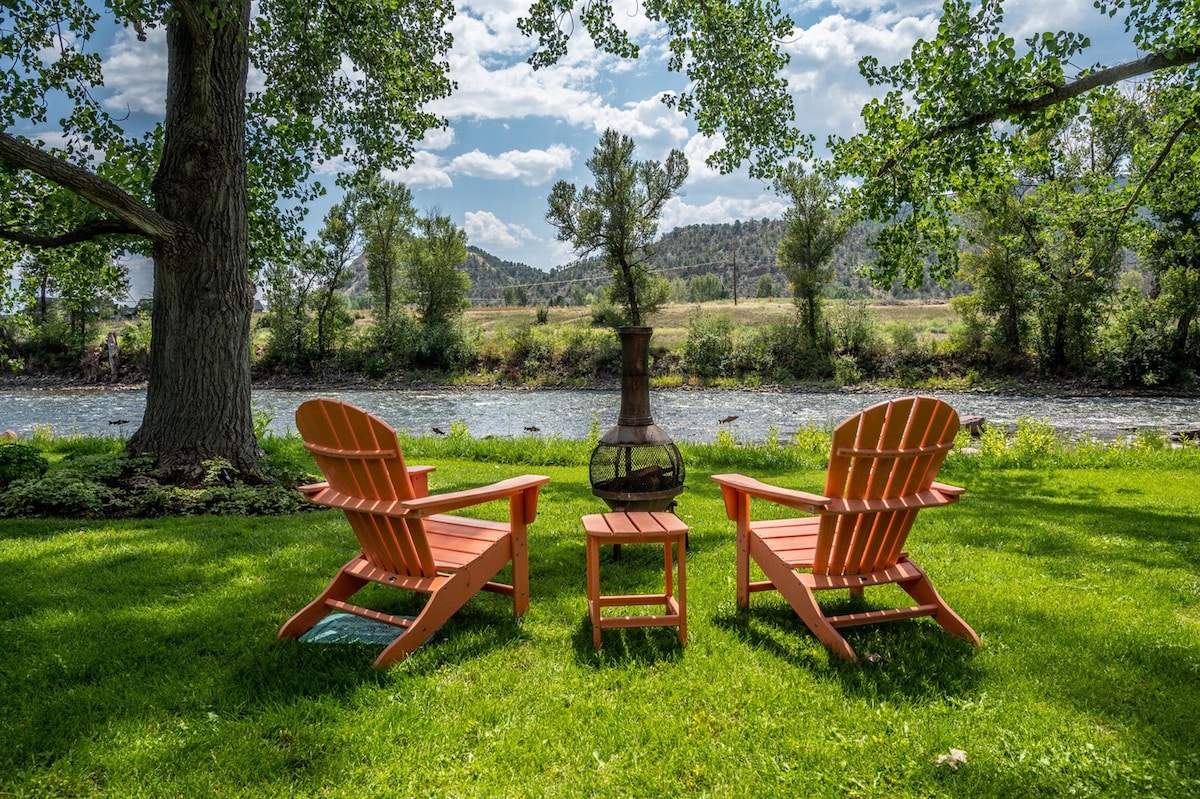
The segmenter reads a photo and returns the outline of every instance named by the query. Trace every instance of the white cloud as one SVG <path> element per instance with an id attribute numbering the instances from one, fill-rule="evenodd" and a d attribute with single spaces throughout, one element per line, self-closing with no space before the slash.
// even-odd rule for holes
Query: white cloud
<path id="1" fill-rule="evenodd" d="M 448 126 L 446 129 L 436 128 L 427 131 L 420 143 L 423 150 L 435 151 L 447 149 L 455 142 L 455 132 L 453 128 Z"/>
<path id="2" fill-rule="evenodd" d="M 851 135 L 859 129 L 861 108 L 875 93 L 858 72 L 858 62 L 867 54 L 875 55 L 883 64 L 897 63 L 908 55 L 914 42 L 920 38 L 930 38 L 936 34 L 938 15 L 928 4 L 903 4 L 903 12 L 888 9 L 880 11 L 884 3 L 837 3 L 851 12 L 867 7 L 877 12 L 872 18 L 862 19 L 835 14 L 815 20 L 808 28 L 797 28 L 786 48 L 791 56 L 791 62 L 785 71 L 797 113 L 797 122 L 801 129 L 816 135 L 819 149 L 828 134 Z"/>
<path id="3" fill-rule="evenodd" d="M 450 188 L 454 185 L 452 179 L 443 159 L 435 154 L 421 150 L 414 152 L 414 161 L 409 167 L 398 170 L 386 170 L 382 173 L 386 179 L 399 181 L 414 189 L 429 189 Z"/>
<path id="4" fill-rule="evenodd" d="M 658 92 L 648 97 L 627 103 L 620 108 L 599 104 L 580 111 L 587 113 L 587 118 L 578 120 L 589 126 L 598 134 L 608 128 L 612 128 L 634 139 L 639 148 L 639 156 L 662 160 L 668 150 L 688 141 L 689 133 L 686 117 L 679 112 L 666 106 L 661 100 L 665 92 Z"/>
<path id="5" fill-rule="evenodd" d="M 581 26 L 574 32 L 568 53 L 552 68 L 535 71 L 524 61 L 537 43 L 519 34 L 515 20 L 527 12 L 526 0 L 471 3 L 463 5 L 450 28 L 456 44 L 449 56 L 450 76 L 459 86 L 453 96 L 431 105 L 434 111 L 451 119 L 469 119 L 477 121 L 547 118 L 599 134 L 607 127 L 619 129 L 640 143 L 653 140 L 663 152 L 688 138 L 683 117 L 660 103 L 661 90 L 652 90 L 647 97 L 615 105 L 605 98 L 616 89 L 611 83 L 612 76 L 637 69 L 631 62 L 594 50 Z M 659 26 L 649 22 L 631 5 L 628 15 L 618 14 L 621 23 L 637 40 L 652 44 Z M 641 63 L 656 60 L 647 54 Z"/>
<path id="6" fill-rule="evenodd" d="M 506 223 L 489 211 L 467 211 L 464 216 L 465 222 L 464 226 L 469 242 L 473 245 L 483 247 L 489 246 L 508 249 L 520 247 L 523 243 L 537 239 L 528 228 L 518 224 Z"/>
<path id="7" fill-rule="evenodd" d="M 665 205 L 660 220 L 660 230 L 665 231 L 693 224 L 712 224 L 732 222 L 737 220 L 781 217 L 788 205 L 773 194 L 763 192 L 762 196 L 747 198 L 733 198 L 719 197 L 703 205 L 690 205 L 680 197 L 671 198 Z"/>
<path id="8" fill-rule="evenodd" d="M 576 153 L 573 149 L 557 143 L 547 148 L 521 151 L 511 150 L 496 156 L 488 155 L 477 149 L 454 158 L 450 164 L 450 172 L 473 177 L 500 180 L 519 180 L 526 186 L 539 185 L 548 181 L 558 172 L 570 168 Z"/>
<path id="9" fill-rule="evenodd" d="M 722 177 L 720 171 L 709 167 L 706 161 L 708 157 L 723 147 L 725 142 L 723 134 L 719 134 L 709 137 L 698 133 L 688 141 L 683 150 L 688 162 L 689 170 L 687 184 L 691 185 L 704 180 Z"/>
<path id="10" fill-rule="evenodd" d="M 108 53 L 103 68 L 107 85 L 120 87 L 103 102 L 110 109 L 127 109 L 132 112 L 140 112 L 162 116 L 165 112 L 167 59 L 165 27 L 160 26 L 145 30 L 146 42 L 139 41 L 134 31 L 127 28 L 120 31 Z"/>

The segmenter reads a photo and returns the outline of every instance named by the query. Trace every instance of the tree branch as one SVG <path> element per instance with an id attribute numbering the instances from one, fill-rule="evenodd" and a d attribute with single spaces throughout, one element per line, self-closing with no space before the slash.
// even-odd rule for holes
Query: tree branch
<path id="1" fill-rule="evenodd" d="M 1187 131 L 1197 126 L 1197 121 L 1195 117 L 1189 117 L 1182 122 L 1171 134 L 1153 163 L 1146 171 L 1121 213 L 1122 218 L 1128 216 L 1136 206 L 1143 191 L 1151 179 L 1163 165 L 1179 138 Z"/>
<path id="2" fill-rule="evenodd" d="M 16 137 L 0 132 L 0 159 L 21 168 L 28 170 L 108 211 L 128 226 L 128 233 L 137 233 L 156 240 L 168 240 L 183 233 L 180 226 L 164 217 L 148 205 L 109 182 L 86 170 L 54 156 Z"/>
<path id="3" fill-rule="evenodd" d="M 142 235 L 141 231 L 119 220 L 105 219 L 89 222 L 75 229 L 59 235 L 38 235 L 19 230 L 7 228 L 0 228 L 0 240 L 12 241 L 23 245 L 47 249 L 65 246 L 91 240 L 106 235 Z"/>
<path id="4" fill-rule="evenodd" d="M 896 155 L 886 161 L 874 176 L 881 177 L 888 173 L 920 143 L 932 143 L 964 131 L 984 126 L 1000 120 L 1020 116 L 1049 108 L 1079 96 L 1095 88 L 1112 85 L 1137 76 L 1161 70 L 1200 62 L 1200 45 L 1162 53 L 1154 53 L 1140 59 L 1093 72 L 1073 82 L 1058 86 L 1046 93 L 1035 97 L 1011 102 L 986 111 L 982 111 L 938 128 L 906 146 Z"/>

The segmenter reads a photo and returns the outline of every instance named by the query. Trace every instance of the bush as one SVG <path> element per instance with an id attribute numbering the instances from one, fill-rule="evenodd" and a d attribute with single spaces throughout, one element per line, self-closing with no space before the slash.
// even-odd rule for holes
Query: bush
<path id="1" fill-rule="evenodd" d="M 92 518 L 106 515 L 106 511 L 114 504 L 115 497 L 112 490 L 97 482 L 79 479 L 76 475 L 63 472 L 54 472 L 42 478 L 14 481 L 0 496 L 0 516 L 27 518 L 51 517 Z"/>
<path id="2" fill-rule="evenodd" d="M 682 363 L 684 370 L 697 377 L 710 379 L 724 375 L 733 352 L 733 321 L 727 314 L 713 316 L 704 314 L 697 309 L 690 315 L 687 337 L 684 348 Z"/>
<path id="3" fill-rule="evenodd" d="M 150 313 L 147 309 L 138 312 L 136 320 L 122 327 L 118 336 L 118 343 L 121 361 L 124 368 L 138 372 L 145 372 L 149 366 L 149 354 L 152 336 Z"/>
<path id="4" fill-rule="evenodd" d="M 603 298 L 593 303 L 590 307 L 590 313 L 592 324 L 599 327 L 617 328 L 626 324 L 626 320 L 621 310 L 609 300 Z"/>
<path id="5" fill-rule="evenodd" d="M 26 444 L 11 442 L 0 443 L 0 487 L 6 486 L 17 480 L 37 479 L 44 475 L 50 464 L 37 448 Z"/>
<path id="6" fill-rule="evenodd" d="M 559 357 L 562 370 L 569 378 L 585 378 L 610 374 L 617 375 L 620 371 L 620 349 L 619 340 L 610 331 L 589 329 L 567 328 L 560 332 L 562 349 Z"/>
<path id="7" fill-rule="evenodd" d="M 183 512 L 193 514 L 208 514 L 254 516 L 287 514 L 316 509 L 298 490 L 277 485 L 253 487 L 237 485 L 226 487 L 210 488 L 197 493 L 185 505 Z"/>
<path id="8" fill-rule="evenodd" d="M 1168 328 L 1168 321 L 1156 303 L 1143 297 L 1137 289 L 1127 289 L 1122 294 L 1112 321 L 1103 333 L 1103 355 L 1101 369 L 1108 380 L 1119 384 L 1137 386 L 1151 386 L 1183 377 L 1181 365 L 1175 363 L 1172 350 L 1173 340 Z"/>
<path id="9" fill-rule="evenodd" d="M 833 381 L 839 386 L 849 386 L 859 384 L 862 380 L 862 374 L 854 357 L 847 354 L 833 356 Z"/>
<path id="10" fill-rule="evenodd" d="M 877 322 L 866 300 L 832 303 L 827 316 L 834 349 L 838 352 L 851 354 L 861 361 L 863 357 L 869 354 L 873 356 L 877 355 L 880 348 Z"/>
<path id="11" fill-rule="evenodd" d="M 759 373 L 765 377 L 780 380 L 825 380 L 832 376 L 833 370 L 828 353 L 823 349 L 812 346 L 805 331 L 793 320 L 777 322 L 759 331 L 752 342 L 753 358 Z"/>
<path id="12" fill-rule="evenodd" d="M 756 296 L 760 299 L 766 299 L 773 298 L 776 293 L 774 282 L 770 275 L 764 274 L 758 280 Z"/>
<path id="13" fill-rule="evenodd" d="M 476 339 L 467 333 L 460 327 L 447 324 L 423 324 L 418 326 L 412 339 L 412 350 L 407 360 L 410 365 L 418 368 L 442 371 L 452 371 L 464 368 L 476 358 L 478 349 Z"/>

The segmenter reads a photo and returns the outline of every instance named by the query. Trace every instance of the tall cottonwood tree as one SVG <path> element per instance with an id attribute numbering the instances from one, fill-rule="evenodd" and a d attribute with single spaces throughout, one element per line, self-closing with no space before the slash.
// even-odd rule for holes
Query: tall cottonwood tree
<path id="1" fill-rule="evenodd" d="M 417 213 L 413 206 L 411 190 L 402 183 L 388 180 L 376 175 L 364 181 L 353 193 L 349 201 L 353 208 L 354 221 L 364 240 L 368 284 L 376 321 L 386 325 L 401 305 L 401 292 L 402 268 L 409 255 Z"/>
<path id="2" fill-rule="evenodd" d="M 784 232 L 777 246 L 776 262 L 787 276 L 791 285 L 799 323 L 811 347 L 818 344 L 823 290 L 834 278 L 832 263 L 836 248 L 844 241 L 849 231 L 849 226 L 838 210 L 838 189 L 832 181 L 817 172 L 807 172 L 798 164 L 792 163 L 782 170 L 775 182 L 776 191 L 792 203 L 784 215 Z"/>
<path id="3" fill-rule="evenodd" d="M 361 234 L 351 217 L 352 212 L 349 203 L 343 202 L 334 205 L 326 215 L 319 237 L 322 255 L 317 264 L 317 292 L 314 298 L 313 307 L 316 318 L 316 346 L 318 358 L 324 359 L 340 325 L 337 318 L 340 314 L 347 325 L 351 322 L 345 312 L 346 299 L 341 292 L 349 281 L 353 262 L 362 251 L 363 243 Z"/>
<path id="4" fill-rule="evenodd" d="M 1002 366 L 1020 365 L 1024 358 L 1034 293 L 1033 263 L 1026 245 L 1020 198 L 1015 190 L 980 196 L 968 211 L 966 237 L 969 246 L 960 256 L 961 269 L 958 278 L 971 288 L 973 301 L 967 306 L 992 322 L 990 348 Z"/>
<path id="5" fill-rule="evenodd" d="M 681 186 L 688 174 L 687 160 L 681 150 L 671 150 L 664 163 L 634 160 L 635 144 L 632 138 L 607 128 L 587 164 L 595 179 L 595 185 L 580 188 L 561 180 L 552 187 L 546 220 L 558 229 L 558 238 L 569 243 L 582 256 L 597 254 L 612 274 L 612 281 L 607 288 L 609 300 L 625 309 L 624 323 L 636 326 L 643 324 L 643 314 L 652 313 L 662 300 L 651 292 L 650 247 L 658 233 L 658 219 L 665 204 Z"/>
<path id="6" fill-rule="evenodd" d="M 418 220 L 417 229 L 403 278 L 407 298 L 414 304 L 417 315 L 424 326 L 446 326 L 470 304 L 467 294 L 471 285 L 469 276 L 459 268 L 465 264 L 467 257 L 467 239 L 465 231 L 453 225 L 449 217 L 435 212 L 428 212 Z"/>
<path id="7" fill-rule="evenodd" d="M 279 227 L 297 224 L 297 210 L 278 210 L 277 200 L 303 200 L 313 164 L 344 156 L 356 167 L 374 171 L 411 162 L 413 141 L 444 121 L 422 109 L 452 91 L 444 58 L 452 43 L 445 27 L 455 11 L 450 0 L 320 0 L 310 3 L 252 0 L 15 0 L 5 6 L 0 39 L 0 195 L 7 211 L 0 237 L 23 247 L 50 247 L 104 235 L 152 253 L 156 280 L 146 413 L 129 446 L 133 451 L 155 453 L 164 472 L 200 474 L 202 460 L 223 456 L 242 469 L 253 469 L 261 456 L 253 432 L 250 398 L 251 257 L 263 257 L 283 242 Z M 781 67 L 787 62 L 781 45 L 792 26 L 775 3 L 655 2 L 645 6 L 646 15 L 666 26 L 672 68 L 690 75 L 692 89 L 668 100 L 695 117 L 703 133 L 723 132 L 726 145 L 715 161 L 728 170 L 747 159 L 760 166 L 792 153 L 798 142 Z M 133 29 L 141 39 L 164 27 L 168 54 L 165 116 L 161 127 L 140 137 L 107 112 L 100 101 L 103 71 L 95 43 L 99 27 Z M 534 64 L 544 66 L 564 54 L 576 15 L 601 48 L 625 56 L 637 55 L 604 1 L 577 6 L 572 0 L 538 0 L 519 27 L 540 40 Z M 38 217 L 28 185 L 60 185 L 91 203 L 90 211 L 48 232 L 22 224 Z M 52 104 L 69 107 L 53 146 L 37 141 L 34 131 L 47 125 Z M 246 91 L 250 65 L 256 70 L 255 91 Z"/>

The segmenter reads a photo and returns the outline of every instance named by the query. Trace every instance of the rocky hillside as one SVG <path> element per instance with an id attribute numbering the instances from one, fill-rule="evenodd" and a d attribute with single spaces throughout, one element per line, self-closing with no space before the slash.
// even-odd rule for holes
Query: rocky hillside
<path id="1" fill-rule="evenodd" d="M 738 297 L 755 296 L 761 275 L 770 275 L 775 284 L 777 297 L 787 295 L 786 279 L 775 265 L 775 251 L 784 228 L 781 220 L 762 219 L 720 224 L 697 224 L 669 231 L 657 243 L 653 260 L 654 268 L 671 279 L 687 280 L 705 274 L 715 274 L 732 296 L 735 272 Z M 504 260 L 472 245 L 464 268 L 471 279 L 470 297 L 475 305 L 500 304 L 505 287 L 525 287 L 531 304 L 572 304 L 593 293 L 609 279 L 606 271 L 595 257 L 545 271 L 524 264 Z M 859 272 L 874 256 L 867 242 L 873 230 L 866 225 L 857 226 L 834 256 L 836 279 L 830 293 L 836 296 L 857 297 L 944 298 L 949 292 L 931 283 L 916 293 L 896 287 L 895 292 L 877 290 Z M 350 289 L 351 297 L 366 295 L 365 263 L 361 257 L 354 267 L 359 276 Z"/>

